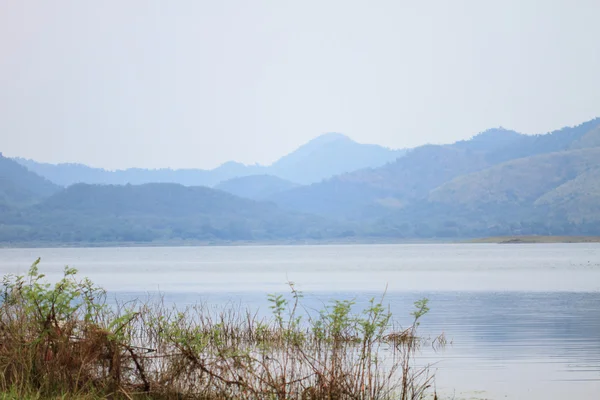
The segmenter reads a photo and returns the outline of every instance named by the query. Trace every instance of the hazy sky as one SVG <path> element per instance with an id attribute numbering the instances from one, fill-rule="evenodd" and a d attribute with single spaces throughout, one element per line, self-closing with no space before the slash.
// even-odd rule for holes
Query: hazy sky
<path id="1" fill-rule="evenodd" d="M 0 0 L 0 151 L 9 156 L 21 156 L 47 162 L 81 162 L 109 168 L 138 167 L 213 167 L 227 160 L 267 164 L 323 132 L 343 132 L 357 141 L 397 148 L 456 141 L 491 127 L 503 126 L 527 133 L 540 133 L 600 116 L 600 0 L 406 1 L 342 1 L 112 0 Z"/>

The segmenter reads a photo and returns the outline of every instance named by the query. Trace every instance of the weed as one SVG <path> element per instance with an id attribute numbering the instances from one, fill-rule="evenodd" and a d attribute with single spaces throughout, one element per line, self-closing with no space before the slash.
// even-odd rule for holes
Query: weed
<path id="1" fill-rule="evenodd" d="M 303 295 L 289 282 L 291 300 L 279 294 L 268 295 L 272 317 L 259 319 L 256 313 L 231 307 L 216 312 L 200 304 L 182 310 L 157 302 L 120 304 L 115 307 L 106 305 L 106 292 L 87 279 L 77 280 L 77 271 L 66 267 L 63 278 L 54 285 L 47 283 L 39 272 L 37 259 L 25 276 L 6 275 L 3 280 L 0 302 L 0 390 L 6 398 L 120 398 L 163 399 L 178 398 L 201 399 L 284 399 L 314 400 L 421 399 L 431 390 L 432 379 L 427 368 L 416 369 L 412 360 L 421 343 L 417 335 L 420 319 L 429 311 L 427 299 L 416 301 L 411 327 L 398 329 L 389 310 L 384 305 L 384 297 L 372 298 L 365 309 L 356 311 L 354 300 L 337 300 L 315 313 L 307 312 L 301 303 Z M 443 336 L 435 344 L 445 344 Z"/>

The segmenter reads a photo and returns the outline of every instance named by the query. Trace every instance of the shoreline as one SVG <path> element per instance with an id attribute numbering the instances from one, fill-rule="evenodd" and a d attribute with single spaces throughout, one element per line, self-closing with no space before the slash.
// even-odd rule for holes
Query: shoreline
<path id="1" fill-rule="evenodd" d="M 32 242 L 0 243 L 0 249 L 75 248 L 114 248 L 173 247 L 241 247 L 264 246 L 307 246 L 330 245 L 383 245 L 406 244 L 553 244 L 562 243 L 566 244 L 585 243 L 600 243 L 600 236 L 544 236 L 532 235 L 530 236 L 496 236 L 480 238 L 458 238 L 454 239 L 448 238 L 394 238 L 384 239 L 378 238 L 346 239 L 335 239 L 323 240 L 315 239 L 281 240 L 234 241 L 218 240 L 165 241 L 143 242 L 104 242 L 100 243 L 90 242 L 73 242 L 69 243 L 53 242 Z"/>
<path id="2" fill-rule="evenodd" d="M 600 236 L 542 236 L 533 235 L 529 236 L 500 236 L 474 239 L 466 243 L 497 244 L 553 244 L 562 243 L 566 244 L 585 243 L 600 243 Z"/>
<path id="3" fill-rule="evenodd" d="M 0 249 L 35 248 L 106 248 L 129 247 L 226 247 L 259 246 L 303 246 L 326 245 L 378 245 L 401 244 L 451 244 L 464 243 L 464 240 L 451 240 L 439 238 L 423 239 L 393 239 L 386 240 L 365 238 L 364 240 L 320 240 L 316 239 L 288 240 L 276 240 L 268 241 L 264 240 L 230 241 L 223 240 L 203 241 L 166 241 L 144 242 L 107 242 L 97 243 L 91 242 L 71 243 L 49 242 L 29 242 L 7 243 L 0 243 Z"/>

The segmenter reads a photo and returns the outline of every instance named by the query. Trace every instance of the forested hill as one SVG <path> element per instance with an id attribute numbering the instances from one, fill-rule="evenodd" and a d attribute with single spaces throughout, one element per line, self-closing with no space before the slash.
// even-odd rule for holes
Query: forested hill
<path id="1" fill-rule="evenodd" d="M 299 186 L 298 184 L 270 175 L 254 175 L 243 177 L 235 178 L 222 182 L 214 187 L 214 188 L 242 197 L 257 200 L 263 200 L 276 194 L 293 188 Z"/>
<path id="2" fill-rule="evenodd" d="M 447 145 L 429 145 L 416 148 L 395 162 L 379 168 L 367 169 L 339 176 L 323 182 L 278 193 L 270 198 L 282 208 L 336 217 L 341 220 L 351 220 L 359 223 L 362 229 L 355 234 L 409 237 L 465 237 L 521 233 L 526 234 L 600 234 L 600 119 L 595 119 L 574 127 L 565 128 L 543 135 L 528 136 L 502 129 L 494 129 L 475 136 L 470 140 Z"/>
<path id="3" fill-rule="evenodd" d="M 595 119 L 575 127 L 565 128 L 543 135 L 526 136 L 505 129 L 496 129 L 487 131 L 475 136 L 471 140 L 458 142 L 450 145 L 428 145 L 419 147 L 410 151 L 403 157 L 394 162 L 379 168 L 366 169 L 341 175 L 319 183 L 297 188 L 273 195 L 271 199 L 283 208 L 325 215 L 335 214 L 339 217 L 347 218 L 384 213 L 402 209 L 410 205 L 422 205 L 432 191 L 456 178 L 487 169 L 504 162 L 538 155 L 590 147 L 600 144 L 600 119 Z M 513 180 L 506 176 L 508 186 L 518 186 L 521 181 Z M 531 179 L 543 181 L 548 177 L 536 175 Z M 486 182 L 482 181 L 471 186 L 485 187 Z"/>
<path id="4" fill-rule="evenodd" d="M 182 240 L 263 240 L 304 238 L 327 233 L 333 229 L 332 225 L 324 222 L 323 218 L 282 211 L 272 204 L 243 199 L 221 191 L 203 187 L 185 187 L 177 184 L 115 185 L 98 185 L 76 184 L 50 197 L 38 204 L 18 212 L 5 212 L 1 214 L 0 242 L 132 242 Z"/>
<path id="5" fill-rule="evenodd" d="M 14 161 L 4 157 L 0 152 L 0 204 L 7 206 L 13 206 L 17 207 L 31 204 L 60 190 L 60 187 L 30 171 L 26 168 Z"/>
<path id="6" fill-rule="evenodd" d="M 101 185 L 77 184 L 63 189 L 8 159 L 0 158 L 0 243 L 105 243 L 202 241 L 206 242 L 247 241 L 328 240 L 353 237 L 357 240 L 383 240 L 403 238 L 458 238 L 524 234 L 563 235 L 600 235 L 600 118 L 574 127 L 565 128 L 543 135 L 528 136 L 504 129 L 491 129 L 466 140 L 447 145 L 425 145 L 412 150 L 395 161 L 376 168 L 365 168 L 336 176 L 318 183 L 302 186 L 275 176 L 257 175 L 229 180 L 217 185 L 221 190 L 205 187 L 163 183 L 136 185 Z M 322 139 L 326 144 L 346 139 L 333 135 Z M 296 161 L 304 159 L 301 151 Z M 295 164 L 292 156 L 288 165 Z"/>

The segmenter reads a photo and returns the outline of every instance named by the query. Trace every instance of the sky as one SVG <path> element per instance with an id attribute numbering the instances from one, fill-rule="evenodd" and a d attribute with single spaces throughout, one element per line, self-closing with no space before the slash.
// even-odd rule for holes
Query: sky
<path id="1" fill-rule="evenodd" d="M 110 169 L 133 167 L 212 168 L 230 159 L 249 164 L 268 164 L 324 132 L 341 132 L 362 143 L 374 143 L 393 148 L 407 148 L 429 143 L 449 143 L 470 137 L 486 129 L 501 126 L 529 134 L 542 133 L 600 116 L 600 2 L 596 0 L 404 1 L 304 0 L 300 1 L 102 0 L 0 0 L 0 153 L 48 162 L 79 162 Z"/>

